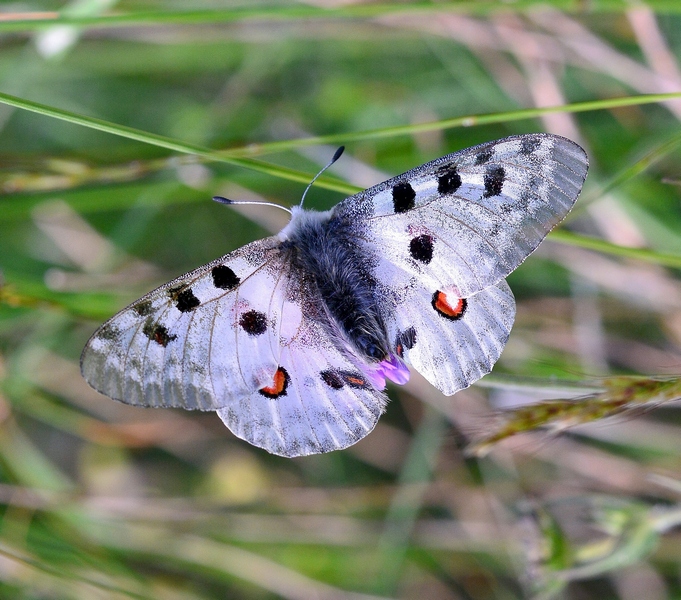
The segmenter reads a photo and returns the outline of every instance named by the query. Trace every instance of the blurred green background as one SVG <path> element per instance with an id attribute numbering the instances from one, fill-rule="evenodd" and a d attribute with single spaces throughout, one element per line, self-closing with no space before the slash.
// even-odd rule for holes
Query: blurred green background
<path id="1" fill-rule="evenodd" d="M 338 599 L 413 598 L 444 599 L 599 598 L 656 600 L 681 597 L 681 447 L 681 415 L 672 402 L 638 411 L 561 432 L 534 431 L 503 441 L 482 458 L 464 453 L 470 440 L 495 430 L 501 409 L 584 392 L 604 375 L 619 374 L 677 375 L 681 370 L 681 101 L 651 102 L 640 95 L 681 92 L 681 5 L 676 2 L 563 1 L 549 2 L 239 2 L 155 0 L 0 3 L 0 93 L 113 123 L 113 134 L 2 104 L 0 116 L 0 598 Z M 326 210 L 350 193 L 454 150 L 504 136 L 538 130 L 565 135 L 586 147 L 592 166 L 582 197 L 569 221 L 508 279 L 518 300 L 518 316 L 510 341 L 492 376 L 448 399 L 415 375 L 405 388 L 390 388 L 391 404 L 373 433 L 349 450 L 292 460 L 275 457 L 234 438 L 215 415 L 129 408 L 97 394 L 79 376 L 78 358 L 87 338 L 103 320 L 153 287 L 285 225 L 285 214 L 272 208 L 227 208 L 209 201 L 213 195 L 296 204 L 309 180 L 343 142 L 347 153 L 309 193 L 306 206 Z M 123 126 L 175 140 L 176 151 L 127 138 Z M 228 163 L 191 154 L 196 148 L 227 150 Z"/>

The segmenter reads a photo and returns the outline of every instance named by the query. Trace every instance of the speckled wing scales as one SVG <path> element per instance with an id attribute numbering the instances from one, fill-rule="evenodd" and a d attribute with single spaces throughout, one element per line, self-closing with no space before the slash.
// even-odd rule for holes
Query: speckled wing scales
<path id="1" fill-rule="evenodd" d="M 414 286 L 405 293 L 387 324 L 393 338 L 399 344 L 404 360 L 411 365 L 433 385 L 446 395 L 450 395 L 469 386 L 489 372 L 498 359 L 508 339 L 515 316 L 515 304 L 512 292 L 504 279 L 496 284 L 466 299 L 461 299 L 451 292 L 439 290 L 433 292 L 421 286 Z"/>

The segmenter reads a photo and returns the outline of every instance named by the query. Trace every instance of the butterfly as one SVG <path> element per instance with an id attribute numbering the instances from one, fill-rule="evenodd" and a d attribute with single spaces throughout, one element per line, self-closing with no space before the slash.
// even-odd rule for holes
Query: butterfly
<path id="1" fill-rule="evenodd" d="M 541 133 L 507 137 L 449 154 L 354 195 L 324 213 L 293 206 L 289 223 L 277 235 L 254 241 L 143 296 L 102 325 L 87 342 L 81 357 L 81 374 L 94 389 L 120 402 L 145 407 L 171 407 L 215 411 L 233 434 L 276 455 L 291 457 L 321 453 L 348 447 L 370 433 L 386 407 L 385 382 L 407 383 L 410 365 L 446 396 L 467 387 L 490 371 L 506 345 L 515 315 L 515 299 L 505 279 L 570 211 L 581 190 L 588 168 L 588 156 L 578 144 L 562 137 Z"/>

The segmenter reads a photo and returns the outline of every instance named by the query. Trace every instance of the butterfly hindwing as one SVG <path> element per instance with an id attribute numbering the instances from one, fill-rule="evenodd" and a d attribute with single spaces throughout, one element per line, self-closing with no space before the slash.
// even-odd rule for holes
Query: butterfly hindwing
<path id="1" fill-rule="evenodd" d="M 218 410 L 218 414 L 234 434 L 275 454 L 290 457 L 320 453 L 344 448 L 355 443 L 371 431 L 385 408 L 387 397 L 373 386 L 352 361 L 332 344 L 325 330 L 317 322 L 304 318 L 300 325 L 299 335 L 284 343 L 280 358 L 279 383 L 265 390 L 259 390 L 247 396 L 233 399 L 227 407 Z"/>
<path id="2" fill-rule="evenodd" d="M 459 298 L 451 292 L 440 290 L 433 292 L 417 285 L 406 293 L 395 308 L 392 320 L 387 323 L 395 342 L 395 349 L 422 375 L 447 396 L 467 387 L 491 371 L 506 343 L 515 317 L 515 303 L 511 290 L 504 279 L 500 282 L 466 299 Z"/>

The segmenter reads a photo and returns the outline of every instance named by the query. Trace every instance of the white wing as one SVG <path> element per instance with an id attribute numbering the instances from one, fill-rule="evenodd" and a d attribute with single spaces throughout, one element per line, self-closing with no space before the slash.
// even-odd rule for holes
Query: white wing
<path id="1" fill-rule="evenodd" d="M 547 133 L 511 137 L 469 148 L 431 162 L 346 199 L 334 209 L 332 218 L 349 222 L 376 282 L 376 297 L 396 351 L 445 395 L 466 387 L 490 371 L 506 343 L 515 314 L 514 298 L 504 280 L 539 244 L 549 231 L 566 216 L 579 195 L 588 167 L 587 155 L 576 143 Z"/>
<path id="2" fill-rule="evenodd" d="M 401 353 L 405 361 L 410 364 L 433 385 L 447 396 L 467 387 L 491 371 L 506 343 L 515 317 L 515 304 L 512 292 L 506 282 L 502 281 L 464 300 L 449 292 L 439 290 L 434 292 L 419 286 L 407 290 L 398 302 L 387 324 L 397 351 Z"/>
<path id="3" fill-rule="evenodd" d="M 83 377 L 98 391 L 124 403 L 153 407 L 179 407 L 187 409 L 217 410 L 228 427 L 238 436 L 273 453 L 291 457 L 345 448 L 372 431 L 388 399 L 369 383 L 353 361 L 336 348 L 320 318 L 322 308 L 300 273 L 294 272 L 276 237 L 255 242 L 156 289 L 113 317 L 92 336 L 80 357 Z"/>

